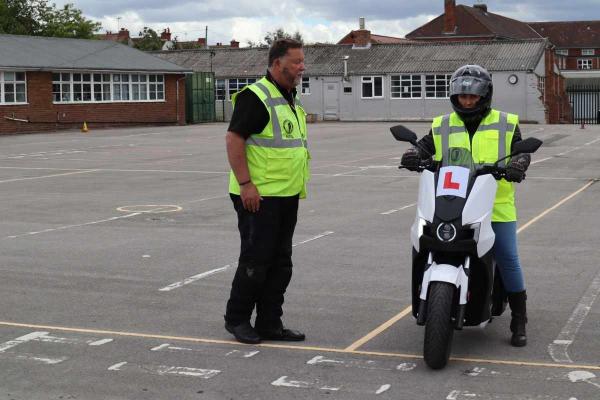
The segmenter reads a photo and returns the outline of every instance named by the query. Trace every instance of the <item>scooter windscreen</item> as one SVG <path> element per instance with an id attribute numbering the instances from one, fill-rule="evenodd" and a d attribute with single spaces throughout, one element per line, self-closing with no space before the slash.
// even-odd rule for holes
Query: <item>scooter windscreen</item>
<path id="1" fill-rule="evenodd" d="M 466 201 L 473 179 L 475 172 L 475 166 L 469 149 L 458 147 L 450 147 L 446 155 L 442 158 L 439 169 L 436 174 L 436 196 L 435 213 L 438 218 L 443 221 L 451 221 L 460 217 Z"/>

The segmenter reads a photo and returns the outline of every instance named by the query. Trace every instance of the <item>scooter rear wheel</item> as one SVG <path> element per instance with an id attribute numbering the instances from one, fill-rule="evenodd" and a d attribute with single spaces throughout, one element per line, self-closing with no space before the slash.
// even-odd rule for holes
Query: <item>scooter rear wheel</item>
<path id="1" fill-rule="evenodd" d="M 449 358 L 453 336 L 454 328 L 452 321 L 452 311 L 454 295 L 456 288 L 455 286 L 445 282 L 431 282 L 429 289 L 427 313 L 427 319 L 425 328 L 424 349 L 424 359 L 427 365 L 433 369 L 442 369 L 447 363 Z"/>

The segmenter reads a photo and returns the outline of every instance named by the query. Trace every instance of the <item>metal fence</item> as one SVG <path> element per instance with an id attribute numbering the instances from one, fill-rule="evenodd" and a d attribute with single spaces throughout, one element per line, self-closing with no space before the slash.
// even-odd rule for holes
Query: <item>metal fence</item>
<path id="1" fill-rule="evenodd" d="M 600 86 L 582 85 L 569 87 L 566 91 L 568 95 L 573 115 L 573 124 L 600 124 Z"/>

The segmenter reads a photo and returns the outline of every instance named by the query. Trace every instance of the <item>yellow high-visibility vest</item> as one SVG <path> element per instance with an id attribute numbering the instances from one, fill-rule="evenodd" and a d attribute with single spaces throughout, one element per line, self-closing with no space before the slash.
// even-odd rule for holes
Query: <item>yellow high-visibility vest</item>
<path id="1" fill-rule="evenodd" d="M 309 162 L 310 157 L 307 146 L 306 113 L 297 97 L 295 99 L 295 113 L 285 98 L 274 84 L 265 77 L 241 90 L 253 91 L 263 103 L 269 114 L 269 122 L 261 133 L 251 135 L 246 141 L 246 156 L 251 180 L 262 196 L 269 196 L 284 197 L 298 195 L 302 198 L 306 197 L 306 185 L 310 177 Z M 240 195 L 240 188 L 235 176 L 231 170 L 229 182 L 229 192 Z M 232 95 L 232 104 L 235 108 L 236 98 L 241 91 Z"/>
<path id="2" fill-rule="evenodd" d="M 434 159 L 439 162 L 451 147 L 459 147 L 467 149 L 471 152 L 475 164 L 493 164 L 499 159 L 510 154 L 512 141 L 518 121 L 518 115 L 498 111 L 492 109 L 481 122 L 471 140 L 468 132 L 461 118 L 455 113 L 437 117 L 433 120 L 432 129 L 435 151 Z M 492 217 L 492 222 L 509 222 L 517 220 L 514 183 L 501 179 L 498 184 Z M 504 167 L 510 159 L 507 159 L 498 164 Z"/>

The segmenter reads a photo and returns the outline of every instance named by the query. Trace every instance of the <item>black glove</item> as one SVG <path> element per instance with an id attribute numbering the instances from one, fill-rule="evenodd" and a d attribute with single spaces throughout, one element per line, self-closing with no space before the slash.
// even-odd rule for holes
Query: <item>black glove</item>
<path id="1" fill-rule="evenodd" d="M 506 169 L 506 180 L 511 182 L 515 182 L 519 183 L 524 179 L 526 175 L 525 173 L 531 161 L 531 157 L 530 154 L 521 154 L 512 158 L 508 165 Z"/>
<path id="2" fill-rule="evenodd" d="M 401 165 L 405 167 L 411 171 L 417 171 L 419 170 L 422 159 L 420 152 L 416 148 L 412 147 L 408 149 L 402 156 L 401 161 Z"/>

